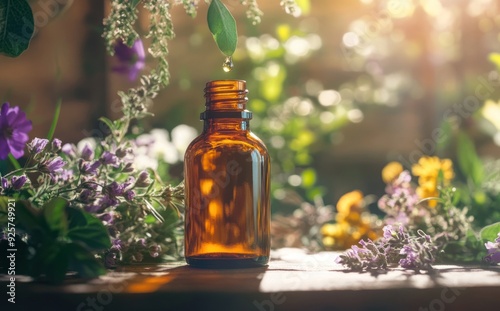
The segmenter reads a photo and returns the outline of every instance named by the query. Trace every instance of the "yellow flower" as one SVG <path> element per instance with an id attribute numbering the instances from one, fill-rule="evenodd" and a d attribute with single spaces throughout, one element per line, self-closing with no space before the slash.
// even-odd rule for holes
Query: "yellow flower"
<path id="1" fill-rule="evenodd" d="M 323 237 L 322 242 L 325 247 L 333 247 L 335 243 L 335 239 L 334 238 L 330 236 L 325 236 L 327 237 Z"/>
<path id="2" fill-rule="evenodd" d="M 389 183 L 396 179 L 401 173 L 403 170 L 403 166 L 398 162 L 389 162 L 382 170 L 382 178 L 385 183 Z"/>
<path id="3" fill-rule="evenodd" d="M 345 223 L 326 224 L 322 226 L 321 231 L 322 237 L 323 235 L 322 241 L 324 246 L 329 248 L 340 249 L 346 249 L 345 244 L 350 238 L 350 229 L 351 229 L 350 225 L 344 222 Z"/>
<path id="4" fill-rule="evenodd" d="M 351 211 L 350 213 L 346 214 L 342 213 L 338 213 L 336 216 L 336 221 L 340 223 L 341 222 L 346 222 L 350 224 L 355 224 L 359 223 L 361 216 L 361 214 L 357 211 Z"/>
<path id="5" fill-rule="evenodd" d="M 351 213 L 352 212 L 358 212 L 361 210 L 363 201 L 363 194 L 360 190 L 356 190 L 345 194 L 340 198 L 337 204 L 337 209 L 338 213 L 345 215 L 347 215 Z"/>
<path id="6" fill-rule="evenodd" d="M 419 159 L 418 163 L 413 165 L 412 170 L 413 175 L 418 176 L 419 187 L 417 189 L 417 193 L 420 198 L 437 197 L 439 194 L 437 187 L 438 187 L 438 178 L 441 171 L 442 173 L 442 181 L 443 185 L 449 185 L 450 182 L 454 177 L 453 165 L 451 159 L 441 159 L 437 157 L 427 157 L 427 156 Z M 435 207 L 437 203 L 434 199 L 428 202 L 430 207 Z"/>

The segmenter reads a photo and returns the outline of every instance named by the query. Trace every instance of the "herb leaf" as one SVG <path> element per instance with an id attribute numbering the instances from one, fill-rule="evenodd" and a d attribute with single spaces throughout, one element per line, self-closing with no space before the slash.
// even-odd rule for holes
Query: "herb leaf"
<path id="1" fill-rule="evenodd" d="M 227 56 L 231 56 L 235 51 L 237 44 L 237 29 L 235 20 L 225 5 L 219 0 L 212 0 L 208 10 L 207 18 L 208 26 L 220 51 Z"/>
<path id="2" fill-rule="evenodd" d="M 70 214 L 72 219 L 79 220 L 74 222 L 70 220 L 70 229 L 67 234 L 67 237 L 74 241 L 78 241 L 83 243 L 91 249 L 96 250 L 106 249 L 111 247 L 111 244 L 109 236 L 105 227 L 99 219 L 88 213 L 82 211 L 72 207 Z"/>
<path id="3" fill-rule="evenodd" d="M 44 217 L 47 224 L 50 230 L 58 233 L 58 235 L 63 236 L 66 232 L 68 228 L 67 218 L 66 211 L 66 207 L 68 203 L 65 199 L 61 198 L 55 198 L 50 201 L 44 205 L 43 210 Z"/>
<path id="4" fill-rule="evenodd" d="M 498 233 L 500 233 L 500 222 L 498 222 L 485 227 L 480 231 L 480 236 L 483 241 L 493 241 L 498 237 Z"/>
<path id="5" fill-rule="evenodd" d="M 31 8 L 26 0 L 2 0 L 0 3 L 0 54 L 4 54 L 11 57 L 17 57 L 28 48 L 31 39 L 34 31 L 34 20 Z"/>

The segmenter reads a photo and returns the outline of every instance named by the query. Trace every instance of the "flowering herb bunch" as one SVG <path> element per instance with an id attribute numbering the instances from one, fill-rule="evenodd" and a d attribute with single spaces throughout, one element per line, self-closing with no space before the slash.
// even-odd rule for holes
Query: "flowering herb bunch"
<path id="1" fill-rule="evenodd" d="M 34 276 L 45 275 L 50 281 L 59 282 L 68 269 L 74 269 L 84 276 L 96 276 L 104 271 L 99 268 L 103 262 L 106 267 L 115 267 L 118 263 L 141 262 L 145 257 L 160 258 L 164 255 L 177 256 L 179 229 L 183 196 L 183 185 L 175 186 L 165 185 L 154 170 L 136 170 L 134 166 L 136 139 L 126 137 L 132 118 L 139 118 L 138 113 L 133 116 L 128 114 L 116 121 L 105 120 L 110 127 L 109 134 L 100 140 L 89 138 L 79 143 L 78 147 L 72 144 L 64 144 L 58 139 L 35 138 L 26 144 L 25 160 L 23 167 L 14 159 L 24 155 L 24 146 L 31 124 L 20 110 L 6 103 L 2 106 L 1 125 L 3 134 L 13 133 L 2 143 L 6 146 L 1 156 L 5 158 L 9 152 L 15 168 L 1 177 L 1 194 L 0 215 L 4 216 L 1 223 L 6 239 L 4 243 L 8 247 L 8 199 L 15 199 L 19 238 L 27 251 L 24 255 L 29 259 L 26 272 Z M 96 260 L 94 254 L 99 254 L 101 261 Z M 80 251 L 74 252 L 75 246 Z"/>
<path id="2" fill-rule="evenodd" d="M 359 241 L 360 246 L 355 245 L 338 257 L 336 261 L 353 270 L 376 270 L 399 266 L 403 268 L 418 270 L 429 270 L 434 262 L 477 262 L 483 260 L 492 264 L 500 264 L 499 257 L 498 237 L 500 233 L 500 221 L 483 227 L 468 212 L 468 208 L 463 204 L 465 191 L 458 190 L 462 186 L 455 178 L 452 160 L 435 157 L 422 157 L 412 168 L 412 174 L 404 169 L 400 163 L 394 162 L 388 164 L 382 171 L 382 178 L 387 183 L 386 194 L 379 199 L 378 206 L 385 214 L 384 219 L 383 237 L 375 240 L 369 239 Z M 459 161 L 464 162 L 464 156 L 468 157 L 467 161 L 478 161 L 470 141 L 461 135 L 459 144 L 467 144 L 467 155 L 459 155 Z M 412 183 L 412 175 L 418 178 L 417 183 Z"/>

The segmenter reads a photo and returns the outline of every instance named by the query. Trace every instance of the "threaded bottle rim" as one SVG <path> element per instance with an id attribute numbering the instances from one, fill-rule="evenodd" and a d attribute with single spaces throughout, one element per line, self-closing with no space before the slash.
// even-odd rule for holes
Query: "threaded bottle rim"
<path id="1" fill-rule="evenodd" d="M 242 80 L 214 80 L 207 83 L 204 91 L 206 100 L 205 105 L 207 110 L 200 115 L 201 120 L 220 118 L 233 118 L 252 119 L 252 113 L 245 109 L 248 100 L 247 95 L 248 91 L 246 88 L 246 81 Z"/>

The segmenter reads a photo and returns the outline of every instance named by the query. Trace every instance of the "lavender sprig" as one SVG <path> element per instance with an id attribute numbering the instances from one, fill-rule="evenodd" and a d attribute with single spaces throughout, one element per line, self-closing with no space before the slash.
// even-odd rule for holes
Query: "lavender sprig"
<path id="1" fill-rule="evenodd" d="M 375 241 L 367 240 L 368 241 L 361 240 L 359 243 L 361 247 L 355 245 L 338 257 L 336 261 L 337 262 L 352 270 L 358 271 L 373 270 L 385 270 L 391 267 L 395 267 L 399 266 L 406 269 L 411 269 L 416 271 L 423 270 L 432 270 L 432 265 L 436 259 L 437 249 L 429 235 L 420 230 L 418 230 L 416 235 L 409 234 L 403 225 L 400 224 L 396 225 L 388 225 L 383 228 L 384 233 L 383 237 Z"/>

